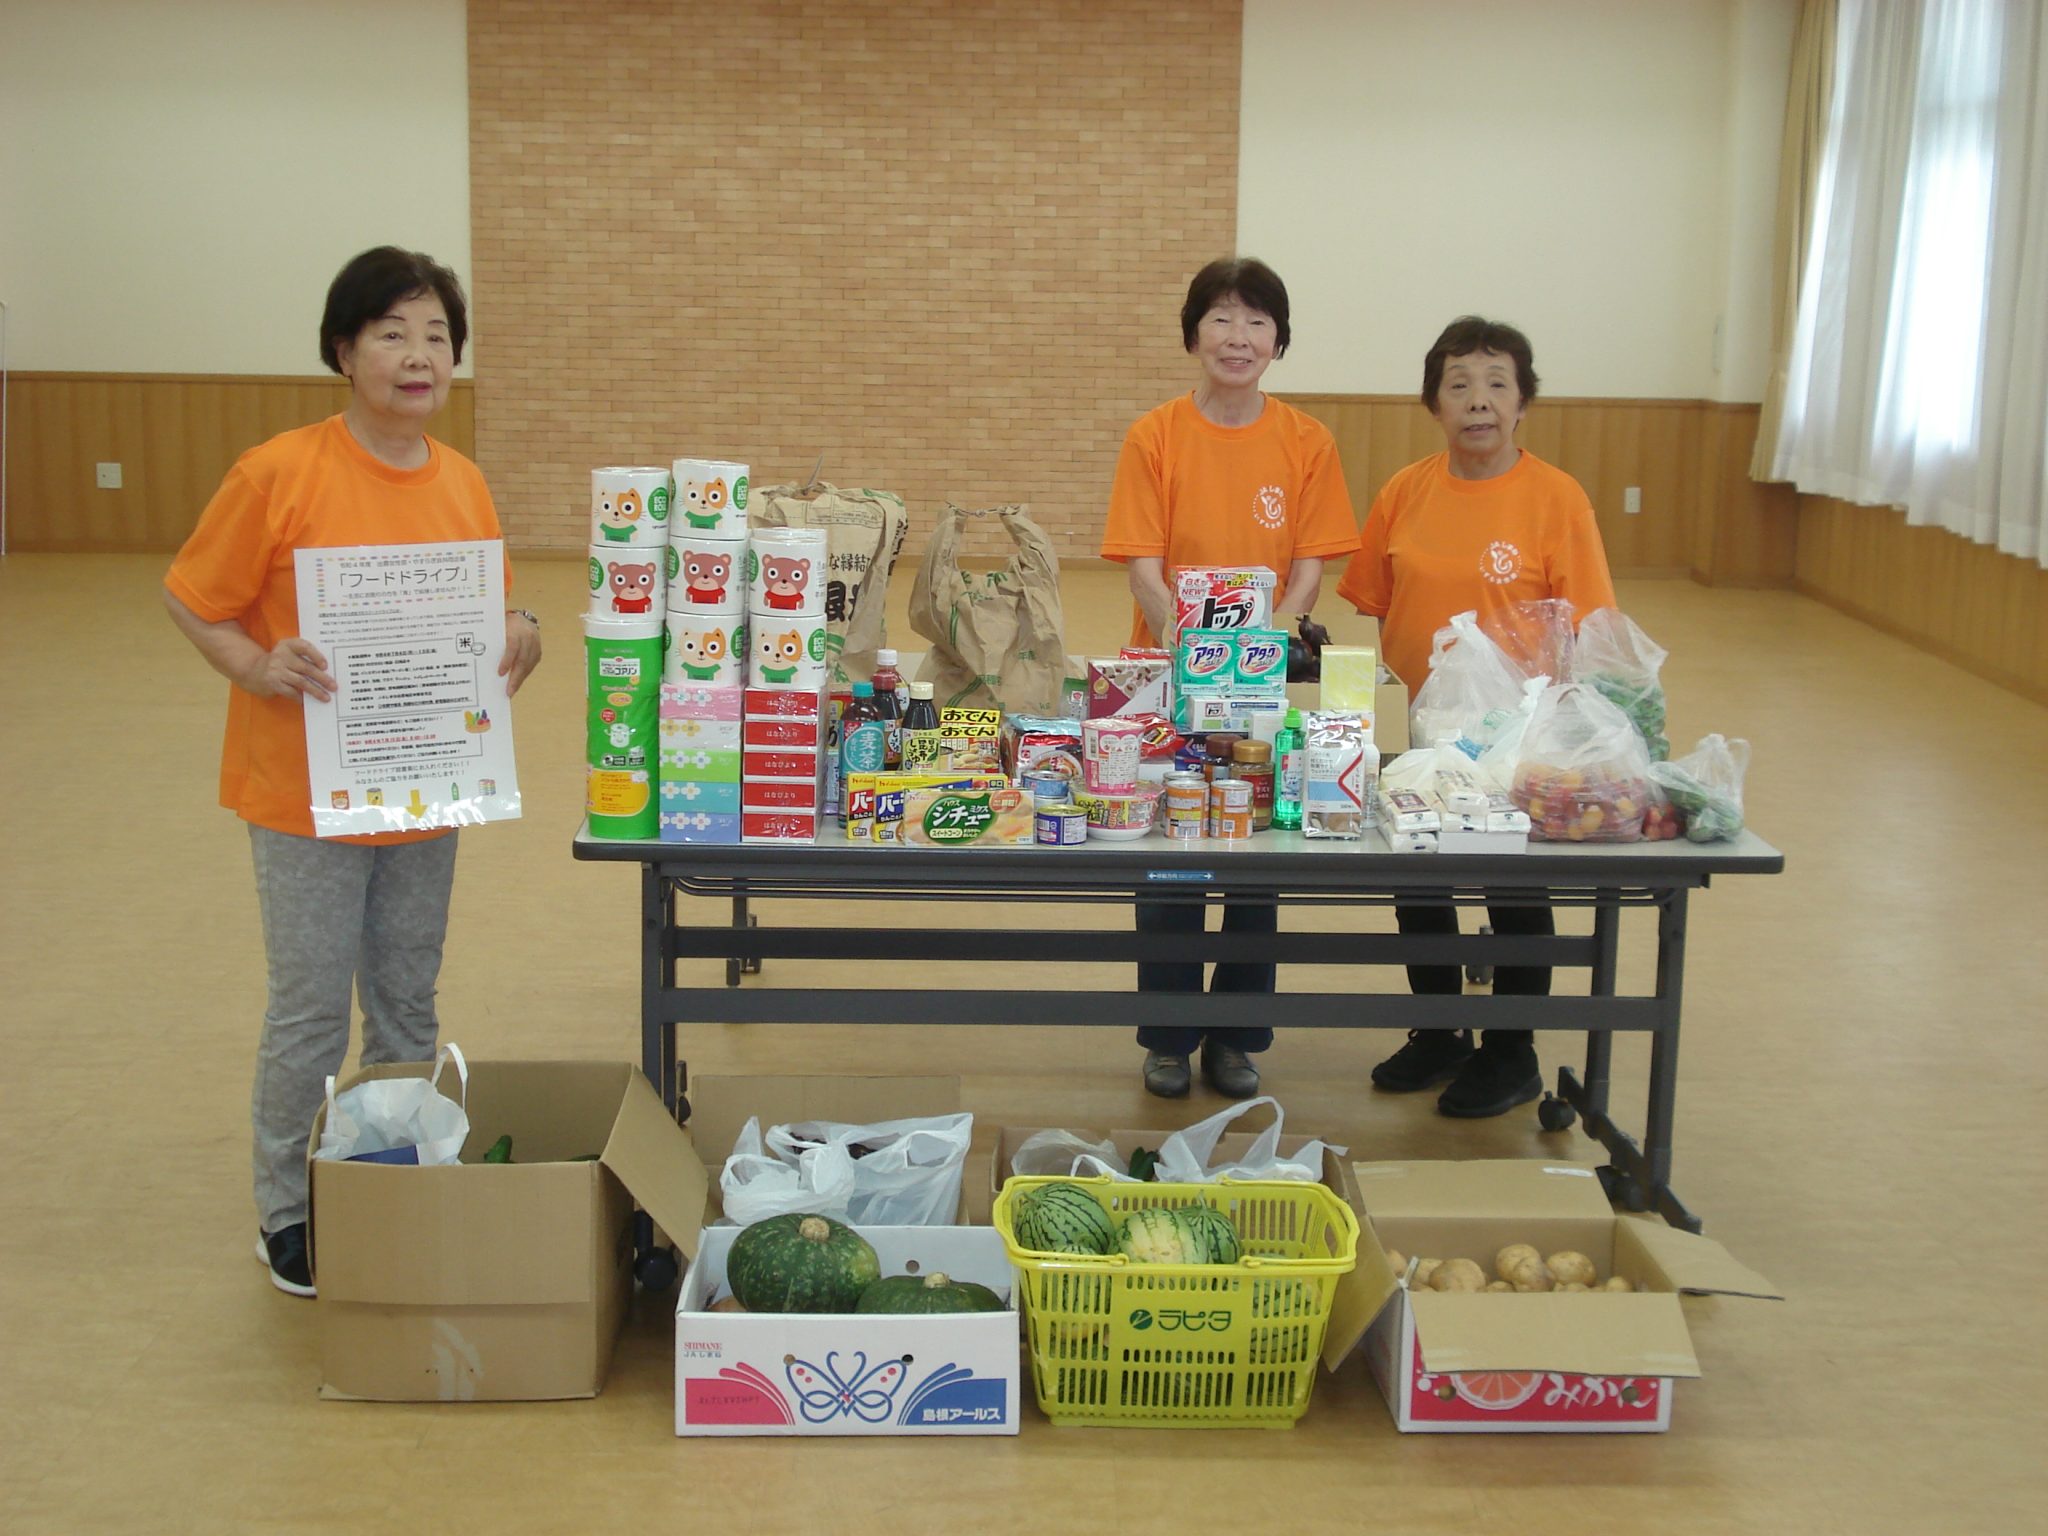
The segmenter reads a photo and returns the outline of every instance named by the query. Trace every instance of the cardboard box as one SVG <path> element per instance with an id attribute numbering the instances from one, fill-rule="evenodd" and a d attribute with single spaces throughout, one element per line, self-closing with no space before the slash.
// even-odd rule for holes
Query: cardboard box
<path id="1" fill-rule="evenodd" d="M 743 810 L 741 814 L 741 843 L 814 842 L 818 834 L 821 817 L 819 811 L 765 811 Z"/>
<path id="2" fill-rule="evenodd" d="M 1126 714 L 1170 714 L 1173 689 L 1173 662 L 1170 652 L 1153 655 L 1088 659 L 1086 713 L 1092 717 Z"/>
<path id="3" fill-rule="evenodd" d="M 636 1199 L 665 1231 L 696 1224 L 703 1209 L 707 1182 L 685 1136 L 639 1071 L 626 1062 L 470 1062 L 466 1100 L 471 1126 L 463 1164 L 428 1168 L 312 1160 L 312 1231 L 324 1397 L 397 1401 L 495 1401 L 590 1397 L 603 1385 L 631 1293 L 632 1208 Z M 430 1062 L 369 1067 L 343 1083 L 431 1074 Z M 514 1164 L 482 1165 L 483 1151 L 506 1132 L 514 1136 Z M 323 1107 L 308 1151 L 319 1144 Z"/>
<path id="4" fill-rule="evenodd" d="M 741 818 L 739 814 L 714 814 L 702 811 L 672 811 L 664 810 L 659 817 L 660 840 L 664 842 L 710 845 L 735 845 L 741 841 Z"/>
<path id="5" fill-rule="evenodd" d="M 1173 570 L 1172 582 L 1175 599 L 1175 633 L 1188 629 L 1262 628 L 1269 626 L 1279 578 L 1271 568 L 1253 567 L 1184 567 Z"/>
<path id="6" fill-rule="evenodd" d="M 1615 1215 L 1591 1165 L 1509 1161 L 1360 1163 L 1352 1165 L 1350 1194 L 1360 1218 L 1358 1289 L 1377 1307 L 1368 1327 L 1331 1325 L 1324 1360 L 1333 1367 L 1359 1339 L 1399 1429 L 1414 1432 L 1647 1432 L 1669 1427 L 1673 1384 L 1701 1374 L 1679 1303 L 1680 1292 L 1778 1298 L 1776 1290 L 1710 1239 L 1671 1228 L 1658 1218 Z M 1390 1246 L 1410 1257 L 1471 1257 L 1492 1276 L 1494 1253 L 1510 1242 L 1529 1242 L 1545 1254 L 1571 1248 L 1591 1257 L 1602 1278 L 1619 1272 L 1639 1288 L 1631 1294 L 1449 1294 L 1400 1288 L 1385 1253 Z"/>
<path id="7" fill-rule="evenodd" d="M 938 1272 L 987 1286 L 1009 1303 L 1001 1312 L 921 1316 L 833 1314 L 779 1315 L 710 1312 L 710 1302 L 725 1293 L 725 1262 L 739 1229 L 725 1225 L 703 1231 L 680 1297 L 676 1318 L 676 1432 L 679 1436 L 1014 1435 L 1019 1430 L 1020 1328 L 1012 1269 L 999 1233 L 988 1227 L 865 1227 L 858 1229 L 876 1249 L 883 1275 Z"/>

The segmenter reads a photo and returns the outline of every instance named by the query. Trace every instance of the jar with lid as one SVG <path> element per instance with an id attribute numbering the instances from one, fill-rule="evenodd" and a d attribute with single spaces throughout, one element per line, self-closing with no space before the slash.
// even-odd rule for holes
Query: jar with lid
<path id="1" fill-rule="evenodd" d="M 1272 825 L 1275 802 L 1275 769 L 1272 743 L 1250 738 L 1237 740 L 1232 746 L 1232 777 L 1250 781 L 1253 787 L 1252 812 L 1254 830 L 1267 830 Z"/>

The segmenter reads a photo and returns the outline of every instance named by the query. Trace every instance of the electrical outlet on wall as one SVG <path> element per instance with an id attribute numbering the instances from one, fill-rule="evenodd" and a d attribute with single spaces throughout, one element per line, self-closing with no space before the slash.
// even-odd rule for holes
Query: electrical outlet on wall
<path id="1" fill-rule="evenodd" d="M 118 462 L 99 462 L 96 466 L 96 486 L 102 489 L 121 489 L 123 484 L 122 465 Z"/>
<path id="2" fill-rule="evenodd" d="M 1639 515 L 1642 509 L 1641 504 L 1641 488 L 1635 486 L 1625 487 L 1623 511 L 1627 515 Z"/>

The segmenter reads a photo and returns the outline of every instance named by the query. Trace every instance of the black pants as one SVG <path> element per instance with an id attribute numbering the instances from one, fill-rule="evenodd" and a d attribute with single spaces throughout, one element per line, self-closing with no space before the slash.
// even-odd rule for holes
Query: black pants
<path id="1" fill-rule="evenodd" d="M 1147 1050 L 1191 1056 L 1206 1035 L 1249 1054 L 1266 1050 L 1273 1042 L 1273 1029 L 1262 1026 L 1207 1030 L 1191 1026 L 1144 1026 L 1136 1031 L 1138 1043 Z M 1135 907 L 1137 933 L 1149 935 L 1167 934 L 1194 935 L 1204 932 L 1206 904 L 1140 902 Z M 1141 992 L 1201 992 L 1204 969 L 1199 961 L 1139 962 L 1138 987 Z M 1210 986 L 1211 992 L 1269 995 L 1275 991 L 1275 967 L 1269 962 L 1218 962 Z M 1278 909 L 1273 901 L 1251 898 L 1226 898 L 1223 909 L 1222 932 L 1233 934 L 1276 934 Z"/>
<path id="2" fill-rule="evenodd" d="M 1404 935 L 1456 935 L 1459 930 L 1456 908 L 1449 902 L 1396 903 L 1397 928 Z M 1496 905 L 1489 901 L 1487 909 L 1494 933 L 1506 936 L 1549 936 L 1555 933 L 1553 914 L 1548 906 Z M 1496 966 L 1492 991 L 1499 996 L 1548 996 L 1551 990 L 1551 969 L 1547 967 Z M 1420 995 L 1461 993 L 1463 984 L 1460 968 L 1454 965 L 1408 965 L 1406 969 L 1412 993 Z M 1527 1030 L 1487 1030 L 1484 1041 L 1496 1049 L 1530 1044 L 1533 1035 Z"/>

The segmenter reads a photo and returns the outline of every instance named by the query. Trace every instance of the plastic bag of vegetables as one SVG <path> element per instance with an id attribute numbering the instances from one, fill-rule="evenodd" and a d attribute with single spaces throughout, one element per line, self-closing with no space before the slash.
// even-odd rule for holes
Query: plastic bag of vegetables
<path id="1" fill-rule="evenodd" d="M 1594 687 L 1574 682 L 1545 690 L 1524 733 L 1508 791 L 1517 806 L 1530 816 L 1532 836 L 1553 841 L 1630 842 L 1640 839 L 1650 794 L 1646 746 L 1628 717 Z"/>
<path id="2" fill-rule="evenodd" d="M 1660 679 L 1661 665 L 1669 654 L 1617 608 L 1601 608 L 1587 615 L 1579 627 L 1577 648 L 1572 657 L 1571 679 L 1594 687 L 1627 715 L 1643 738 L 1651 761 L 1662 761 L 1669 757 L 1669 742 L 1665 736 L 1666 702 Z"/>
<path id="3" fill-rule="evenodd" d="M 1415 695 L 1410 712 L 1410 741 L 1417 747 L 1430 747 L 1441 741 L 1455 741 L 1468 758 L 1476 758 L 1517 708 L 1525 676 L 1508 655 L 1482 630 L 1475 610 L 1454 615 L 1434 636 L 1429 676 Z"/>
<path id="4" fill-rule="evenodd" d="M 1575 647 L 1574 605 L 1566 598 L 1525 599 L 1487 612 L 1480 625 L 1525 677 L 1563 681 L 1569 679 Z"/>
<path id="5" fill-rule="evenodd" d="M 1717 733 L 1700 739 L 1693 752 L 1678 760 L 1651 764 L 1650 776 L 1683 814 L 1686 838 L 1699 843 L 1735 837 L 1743 827 L 1743 786 L 1750 757 L 1750 744 L 1744 739 L 1729 740 Z"/>

